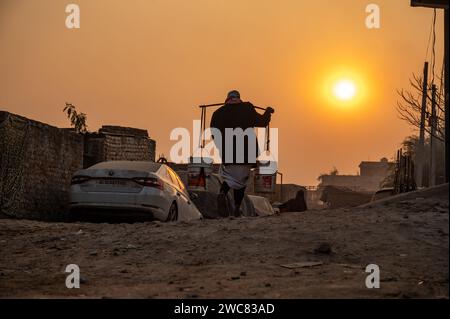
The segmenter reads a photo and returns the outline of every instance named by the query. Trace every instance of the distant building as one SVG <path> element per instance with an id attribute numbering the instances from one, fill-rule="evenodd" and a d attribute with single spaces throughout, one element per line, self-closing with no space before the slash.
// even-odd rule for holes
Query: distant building
<path id="1" fill-rule="evenodd" d="M 386 158 L 382 158 L 379 162 L 371 161 L 364 161 L 359 164 L 360 175 L 336 175 L 332 174 L 326 175 L 322 175 L 320 178 L 321 181 L 319 185 L 320 187 L 327 186 L 344 187 L 355 191 L 368 192 L 374 192 L 380 189 L 382 183 L 394 168 L 395 163 L 389 162 Z"/>

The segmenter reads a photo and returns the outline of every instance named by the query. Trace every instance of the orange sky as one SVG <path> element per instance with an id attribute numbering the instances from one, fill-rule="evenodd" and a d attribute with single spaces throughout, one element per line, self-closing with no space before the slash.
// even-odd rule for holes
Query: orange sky
<path id="1" fill-rule="evenodd" d="M 58 126 L 67 127 L 68 122 L 61 110 L 66 100 L 88 115 L 89 129 L 96 130 L 103 124 L 110 124 L 146 128 L 152 138 L 157 139 L 157 153 L 168 153 L 173 142 L 169 140 L 170 131 L 176 127 L 192 127 L 192 120 L 200 117 L 197 104 L 222 102 L 228 90 L 239 89 L 243 98 L 259 106 L 273 106 L 276 110 L 271 127 L 279 128 L 279 164 L 286 181 L 315 186 L 317 176 L 336 166 L 341 174 L 355 174 L 361 160 L 377 160 L 384 156 L 391 158 L 402 139 L 412 131 L 396 116 L 397 89 L 408 86 L 408 79 L 412 72 L 420 72 L 425 58 L 432 16 L 432 9 L 409 7 L 409 0 L 362 1 L 358 0 L 331 1 L 273 0 L 45 0 L 0 0 L 0 109 L 5 110 Z M 364 88 L 365 96 L 349 108 L 335 105 L 323 91 L 324 82 L 338 74 L 354 76 Z M 81 29 L 71 31 L 65 27 L 65 6 L 70 3 L 79 4 L 81 11 Z M 373 2 L 381 7 L 381 29 L 370 30 L 365 27 L 365 6 Z M 436 73 L 441 71 L 443 40 L 443 14 L 438 12 Z"/>

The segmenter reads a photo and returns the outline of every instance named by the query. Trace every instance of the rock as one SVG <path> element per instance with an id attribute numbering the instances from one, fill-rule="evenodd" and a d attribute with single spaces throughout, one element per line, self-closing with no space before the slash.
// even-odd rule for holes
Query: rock
<path id="1" fill-rule="evenodd" d="M 93 251 L 88 254 L 91 256 L 97 256 L 98 255 L 97 251 Z"/>
<path id="2" fill-rule="evenodd" d="M 288 264 L 279 265 L 282 267 L 290 269 L 301 268 L 306 268 L 310 267 L 319 266 L 323 264 L 323 263 L 319 261 L 317 262 L 313 262 L 308 261 L 306 262 L 300 262 Z"/>
<path id="3" fill-rule="evenodd" d="M 245 271 L 244 271 L 240 273 L 240 276 L 246 276 L 247 275 Z"/>
<path id="4" fill-rule="evenodd" d="M 317 254 L 324 254 L 328 255 L 332 253 L 332 249 L 330 244 L 328 243 L 322 243 L 313 251 Z"/>

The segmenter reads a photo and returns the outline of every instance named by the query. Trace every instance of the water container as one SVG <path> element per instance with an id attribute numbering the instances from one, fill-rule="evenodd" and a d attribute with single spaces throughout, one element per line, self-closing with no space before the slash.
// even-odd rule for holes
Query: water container
<path id="1" fill-rule="evenodd" d="M 276 193 L 276 184 L 277 172 L 276 170 L 277 164 L 274 160 L 265 164 L 259 164 L 257 169 L 255 170 L 254 177 L 254 192 L 259 193 Z"/>
<path id="2" fill-rule="evenodd" d="M 212 161 L 210 161 L 207 158 L 205 163 L 205 158 L 192 158 L 192 156 L 188 165 L 188 171 L 187 188 L 190 190 L 206 190 L 207 188 L 206 180 L 210 175 L 212 171 Z"/>

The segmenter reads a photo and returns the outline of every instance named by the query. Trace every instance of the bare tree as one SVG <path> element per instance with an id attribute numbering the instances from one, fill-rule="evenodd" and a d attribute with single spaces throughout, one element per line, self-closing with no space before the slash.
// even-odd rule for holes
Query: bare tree
<path id="1" fill-rule="evenodd" d="M 87 125 L 86 123 L 87 119 L 87 115 L 84 113 L 78 113 L 75 106 L 73 104 L 65 102 L 65 108 L 64 106 L 63 112 L 65 112 L 72 125 L 77 133 L 86 133 L 87 131 Z"/>
<path id="2" fill-rule="evenodd" d="M 407 90 L 403 89 L 397 91 L 401 99 L 397 104 L 396 108 L 400 118 L 415 128 L 420 129 L 420 125 L 422 102 L 423 78 L 414 74 L 410 81 L 411 88 Z M 442 78 L 438 77 L 437 80 L 441 84 L 437 85 L 436 96 L 436 118 L 437 128 L 435 136 L 439 141 L 444 141 L 444 96 L 442 83 Z M 431 89 L 427 94 L 426 116 L 431 124 L 431 100 L 432 102 Z M 431 127 L 426 122 L 425 129 L 427 133 L 431 134 Z M 431 88 L 431 82 L 428 87 Z"/>

